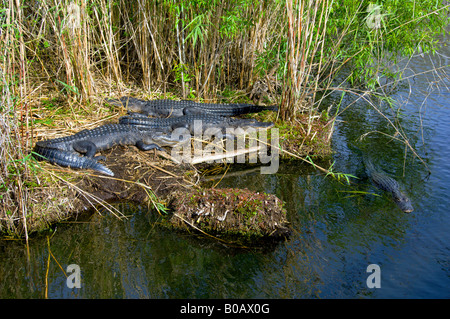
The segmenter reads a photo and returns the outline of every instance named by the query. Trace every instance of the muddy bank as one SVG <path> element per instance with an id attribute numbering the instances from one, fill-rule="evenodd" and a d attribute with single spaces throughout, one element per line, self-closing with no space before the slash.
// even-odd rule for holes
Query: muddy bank
<path id="1" fill-rule="evenodd" d="M 79 187 L 90 194 L 97 197 L 103 201 L 111 202 L 118 201 L 131 201 L 139 203 L 146 203 L 149 199 L 149 192 L 152 191 L 162 201 L 172 192 L 176 189 L 188 189 L 196 185 L 185 176 L 186 172 L 192 169 L 186 166 L 176 165 L 171 161 L 164 158 L 162 152 L 157 151 L 143 152 L 130 147 L 115 146 L 111 150 L 101 153 L 107 157 L 103 164 L 109 168 L 114 172 L 114 177 L 99 175 L 94 175 L 84 176 L 79 183 Z"/>

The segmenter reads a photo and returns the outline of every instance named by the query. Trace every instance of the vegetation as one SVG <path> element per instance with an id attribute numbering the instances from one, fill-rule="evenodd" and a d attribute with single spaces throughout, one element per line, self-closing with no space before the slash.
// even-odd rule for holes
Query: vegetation
<path id="1" fill-rule="evenodd" d="M 26 227 L 35 186 L 42 185 L 42 178 L 29 153 L 37 134 L 51 128 L 73 129 L 87 117 L 95 122 L 111 117 L 112 112 L 100 103 L 102 96 L 131 94 L 146 98 L 164 95 L 207 101 L 232 101 L 252 99 L 260 103 L 279 103 L 280 109 L 277 125 L 287 127 L 301 118 L 302 138 L 314 139 L 316 119 L 324 120 L 317 112 L 328 92 L 336 90 L 374 93 L 385 88 L 380 81 L 383 77 L 400 78 L 401 72 L 395 73 L 391 67 L 399 57 L 419 51 L 433 51 L 437 48 L 436 35 L 444 32 L 448 22 L 448 6 L 445 1 L 415 1 L 391 0 L 381 1 L 329 0 L 257 1 L 177 0 L 170 1 L 118 0 L 36 1 L 26 2 L 2 0 L 0 10 L 1 31 L 0 78 L 1 97 L 0 114 L 1 157 L 0 162 L 0 230 L 27 234 Z M 342 74 L 344 80 L 336 81 Z"/>

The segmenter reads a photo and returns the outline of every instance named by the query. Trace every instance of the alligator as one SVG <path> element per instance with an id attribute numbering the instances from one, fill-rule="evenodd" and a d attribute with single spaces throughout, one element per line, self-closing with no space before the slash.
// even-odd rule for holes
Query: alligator
<path id="1" fill-rule="evenodd" d="M 365 165 L 367 174 L 368 174 L 374 185 L 380 189 L 391 193 L 395 202 L 403 212 L 409 213 L 413 211 L 413 208 L 410 199 L 404 194 L 400 190 L 398 182 L 381 171 L 377 171 L 374 166 L 371 160 L 364 155 L 363 156 L 363 161 Z"/>
<path id="2" fill-rule="evenodd" d="M 239 104 L 224 104 L 202 103 L 186 100 L 179 101 L 166 99 L 158 100 L 141 100 L 136 98 L 123 96 L 119 99 L 106 99 L 107 103 L 117 106 L 125 106 L 129 112 L 133 112 L 146 114 L 147 116 L 162 117 L 177 117 L 185 115 L 201 114 L 205 114 L 205 113 L 228 117 L 251 113 L 255 113 L 267 110 L 277 111 L 279 107 L 275 105 L 269 106 L 262 106 L 251 104 L 247 104 L 243 103 Z"/>
<path id="3" fill-rule="evenodd" d="M 240 128 L 245 129 L 250 127 L 259 128 L 269 128 L 275 125 L 271 122 L 260 122 L 253 119 L 239 119 L 213 115 L 204 113 L 205 114 L 187 115 L 171 118 L 152 118 L 141 116 L 130 116 L 130 115 L 119 117 L 119 123 L 123 125 L 125 124 L 141 128 L 157 130 L 166 133 L 171 132 L 178 128 L 183 128 L 188 129 L 191 134 L 195 133 L 196 126 L 197 122 L 203 133 L 207 129 L 216 129 L 216 132 L 225 132 L 227 128 Z"/>
<path id="4" fill-rule="evenodd" d="M 139 149 L 145 151 L 153 149 L 162 150 L 160 146 L 173 146 L 187 142 L 188 139 L 181 140 L 182 136 L 173 139 L 168 135 L 161 134 L 150 128 L 145 129 L 127 125 L 115 124 L 107 124 L 88 130 L 83 130 L 70 136 L 37 142 L 34 149 L 34 153 L 38 159 L 45 159 L 52 163 L 58 164 L 65 167 L 80 168 L 89 168 L 105 174 L 113 176 L 112 171 L 96 162 L 105 156 L 93 156 L 99 151 L 105 150 L 116 145 L 135 145 Z M 80 157 L 78 152 L 85 155 Z"/>

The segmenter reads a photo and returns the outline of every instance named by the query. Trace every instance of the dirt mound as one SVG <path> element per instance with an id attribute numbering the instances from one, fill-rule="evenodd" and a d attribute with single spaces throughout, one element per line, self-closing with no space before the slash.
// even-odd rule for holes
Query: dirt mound
<path id="1" fill-rule="evenodd" d="M 173 215 L 169 223 L 179 229 L 190 229 L 195 228 L 205 233 L 230 237 L 241 236 L 248 239 L 269 238 L 283 238 L 288 236 L 290 232 L 286 217 L 286 213 L 281 201 L 275 195 L 255 192 L 245 189 L 225 188 L 223 189 L 193 189 L 187 192 L 176 192 L 171 195 L 172 200 L 170 206 L 173 210 Z"/>
<path id="2" fill-rule="evenodd" d="M 178 166 L 158 155 L 163 153 L 157 151 L 143 152 L 127 147 L 118 146 L 102 154 L 106 156 L 106 160 L 102 163 L 114 172 L 114 177 L 99 175 L 91 176 L 85 176 L 78 186 L 85 191 L 107 202 L 116 201 L 123 201 L 127 200 L 141 203 L 149 201 L 149 192 L 153 192 L 159 198 L 163 200 L 170 193 L 177 189 L 183 189 L 193 187 L 193 183 L 183 177 L 187 169 L 180 166 Z"/>

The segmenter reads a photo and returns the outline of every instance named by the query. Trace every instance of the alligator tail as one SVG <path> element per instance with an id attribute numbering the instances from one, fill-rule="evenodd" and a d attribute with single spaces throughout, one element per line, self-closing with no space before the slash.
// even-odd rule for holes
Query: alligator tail
<path id="1" fill-rule="evenodd" d="M 146 101 L 140 100 L 136 98 L 130 97 L 125 97 L 125 96 L 118 99 L 111 99 L 109 98 L 105 99 L 105 102 L 112 105 L 119 107 L 124 107 L 128 109 L 132 110 L 136 109 L 137 111 L 146 106 Z"/>
<path id="2" fill-rule="evenodd" d="M 221 110 L 224 114 L 221 115 L 229 116 L 233 116 L 251 113 L 258 113 L 262 111 L 278 111 L 278 106 L 276 105 L 265 106 L 249 104 L 237 104 L 237 107 L 233 108 L 225 109 Z"/>
<path id="3" fill-rule="evenodd" d="M 43 147 L 36 145 L 33 151 L 34 151 L 33 156 L 39 160 L 46 160 L 51 163 L 59 165 L 63 167 L 77 168 L 82 169 L 92 169 L 96 171 L 110 176 L 114 176 L 114 173 L 110 169 L 99 163 L 95 160 L 91 158 L 83 156 L 80 156 L 75 153 L 56 149 Z"/>
<path id="4" fill-rule="evenodd" d="M 277 112 L 279 107 L 277 106 L 279 105 L 271 105 L 267 106 L 262 106 L 263 109 L 261 110 L 266 110 L 273 111 Z"/>

